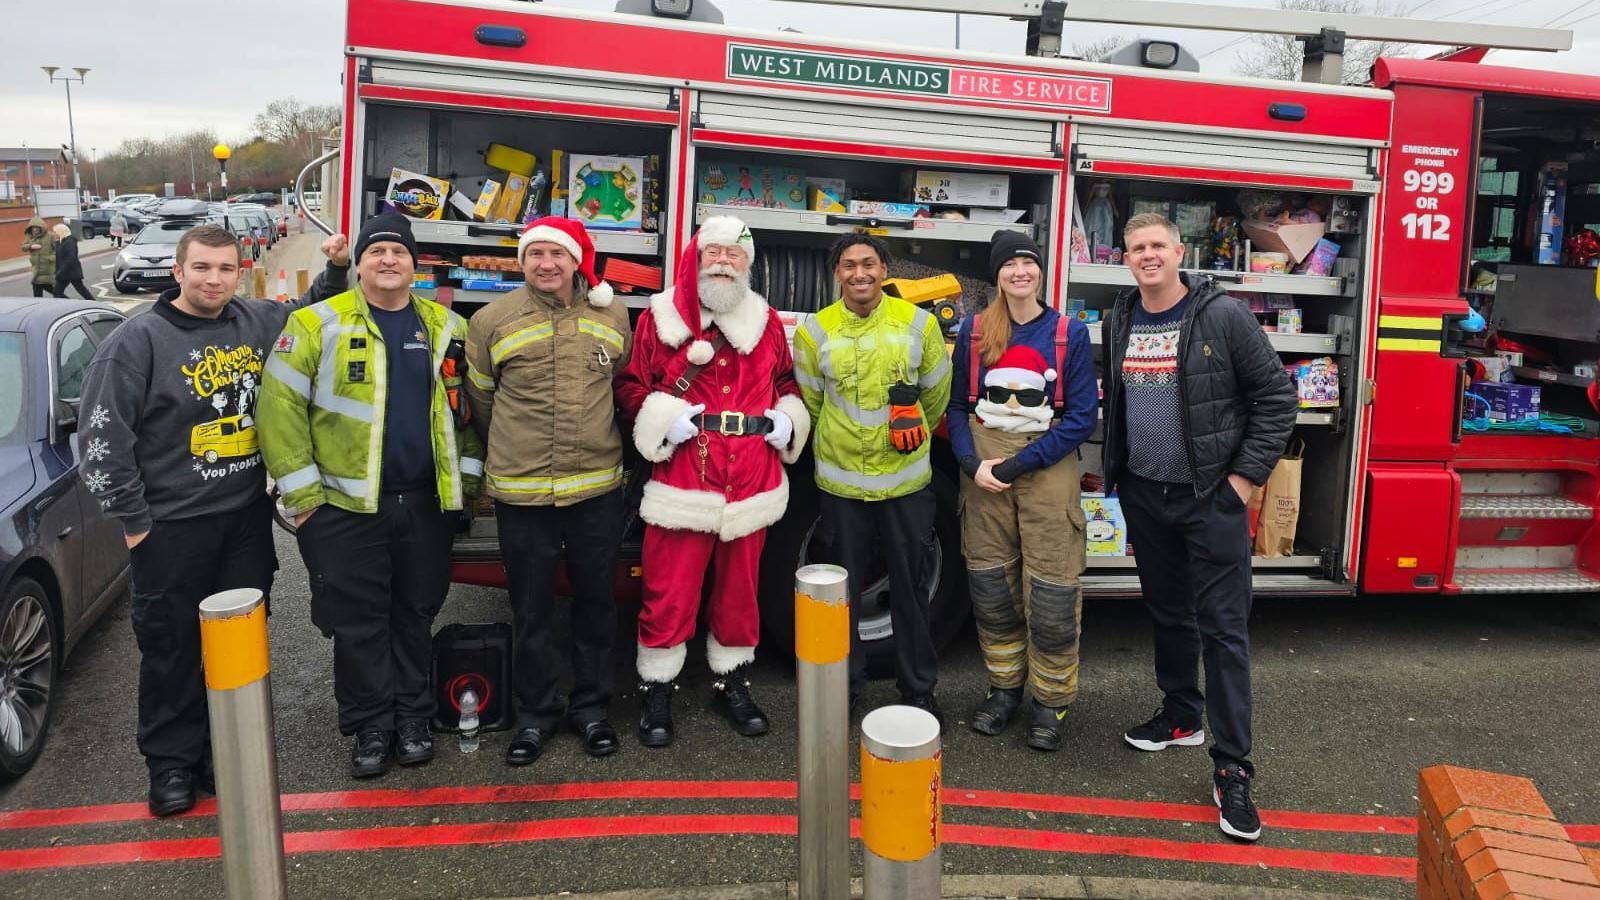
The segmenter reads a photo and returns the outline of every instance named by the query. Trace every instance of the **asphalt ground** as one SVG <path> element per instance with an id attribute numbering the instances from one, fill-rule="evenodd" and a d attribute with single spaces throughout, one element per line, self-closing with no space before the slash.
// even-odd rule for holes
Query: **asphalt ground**
<path id="1" fill-rule="evenodd" d="M 1019 727 L 996 739 L 976 735 L 964 723 L 986 682 L 970 627 L 944 655 L 939 694 L 950 718 L 944 754 L 946 874 L 1111 876 L 1218 882 L 1237 886 L 1394 897 L 1412 895 L 1416 772 L 1441 761 L 1531 776 L 1568 825 L 1600 824 L 1600 792 L 1595 791 L 1600 635 L 1592 600 L 1517 596 L 1476 599 L 1259 600 L 1253 617 L 1257 786 L 1268 830 L 1257 846 L 1235 844 L 1216 831 L 1206 754 L 1191 748 L 1146 755 L 1123 745 L 1119 734 L 1155 708 L 1147 619 L 1136 601 L 1091 601 L 1084 614 L 1082 692 L 1070 715 L 1067 747 L 1053 756 L 1027 750 Z M 281 534 L 271 630 L 276 721 L 291 895 L 306 897 L 512 896 L 792 880 L 794 876 L 795 694 L 791 660 L 761 651 L 754 688 L 773 721 L 773 732 L 757 740 L 737 737 L 705 707 L 711 681 L 697 640 L 677 700 L 680 739 L 670 748 L 649 751 L 633 740 L 632 634 L 620 634 L 614 718 L 625 738 L 621 752 L 603 761 L 586 758 L 573 735 L 561 734 L 536 765 L 517 770 L 502 765 L 507 733 L 486 734 L 479 752 L 465 756 L 446 735 L 432 764 L 359 784 L 346 775 L 348 744 L 336 732 L 329 644 L 308 621 L 306 575 L 289 537 Z M 32 773 L 0 791 L 0 897 L 219 896 L 222 891 L 210 800 L 190 816 L 158 822 L 144 813 L 145 771 L 134 745 L 137 655 L 125 600 L 109 613 L 67 663 L 51 742 Z M 456 585 L 439 623 L 508 620 L 505 594 L 498 590 Z M 893 702 L 892 684 L 878 683 L 868 694 L 872 704 Z M 1600 826 L 1579 833 L 1600 842 Z"/>

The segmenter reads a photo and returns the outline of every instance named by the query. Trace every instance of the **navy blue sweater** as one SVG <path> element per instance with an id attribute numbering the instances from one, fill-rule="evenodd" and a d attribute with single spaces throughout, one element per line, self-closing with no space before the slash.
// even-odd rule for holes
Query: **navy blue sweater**
<path id="1" fill-rule="evenodd" d="M 1009 484 L 1022 474 L 1053 465 L 1071 453 L 1092 434 L 1097 423 L 1099 401 L 1089 334 L 1085 324 L 1073 319 L 1068 327 L 1066 367 L 1057 376 L 1065 379 L 1064 407 L 1049 431 L 1018 454 L 993 468 L 996 479 Z M 980 460 L 974 447 L 969 416 L 972 411 L 968 396 L 973 377 L 980 383 L 988 367 L 980 362 L 980 372 L 970 373 L 972 316 L 968 315 L 959 328 L 953 352 L 952 392 L 946 422 L 954 453 L 969 477 L 976 473 Z M 1053 368 L 1059 365 L 1055 343 L 1056 324 L 1061 314 L 1047 307 L 1044 313 L 1025 325 L 1013 324 L 1009 347 L 1024 343 L 1036 349 Z M 1055 387 L 1052 383 L 1047 386 L 1053 402 Z"/>

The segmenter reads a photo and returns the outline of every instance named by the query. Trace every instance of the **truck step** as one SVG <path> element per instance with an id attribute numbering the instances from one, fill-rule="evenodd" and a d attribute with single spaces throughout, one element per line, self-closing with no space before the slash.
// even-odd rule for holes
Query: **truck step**
<path id="1" fill-rule="evenodd" d="M 1600 579 L 1577 568 L 1558 569 L 1508 570 L 1457 570 L 1456 581 L 1463 594 L 1554 593 L 1600 593 Z"/>
<path id="2" fill-rule="evenodd" d="M 1461 519 L 1552 519 L 1587 520 L 1593 518 L 1594 510 L 1588 505 L 1559 496 L 1516 494 L 1463 494 L 1461 502 Z"/>

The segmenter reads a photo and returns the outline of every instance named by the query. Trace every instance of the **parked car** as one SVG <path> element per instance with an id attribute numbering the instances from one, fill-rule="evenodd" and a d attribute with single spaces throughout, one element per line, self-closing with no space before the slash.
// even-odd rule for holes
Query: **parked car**
<path id="1" fill-rule="evenodd" d="M 130 207 L 148 201 L 158 199 L 155 194 L 145 193 L 132 193 L 128 194 L 121 194 L 109 201 L 107 205 L 114 206 Z"/>
<path id="2" fill-rule="evenodd" d="M 57 683 L 63 662 L 102 614 L 127 590 L 131 579 L 130 559 L 119 523 L 107 516 L 88 490 L 78 464 L 85 454 L 101 452 L 89 436 L 79 437 L 80 413 L 87 428 L 96 414 L 78 409 L 82 380 L 96 348 L 125 318 L 110 307 L 79 301 L 2 298 L 0 302 L 0 524 L 0 731 L 0 781 L 18 778 L 31 767 L 44 746 L 56 705 Z"/>
<path id="3" fill-rule="evenodd" d="M 66 223 L 85 241 L 96 237 L 109 235 L 111 230 L 111 221 L 114 210 L 109 208 L 85 209 L 76 219 L 69 218 Z"/>
<path id="4" fill-rule="evenodd" d="M 194 217 L 164 217 L 153 219 L 129 242 L 118 255 L 113 266 L 113 281 L 115 289 L 121 294 L 134 294 L 143 289 L 163 290 L 177 286 L 172 272 L 178 242 L 184 232 L 197 225 L 218 220 L 206 215 Z"/>
<path id="5" fill-rule="evenodd" d="M 229 204 L 240 203 L 250 203 L 268 206 L 279 205 L 280 197 L 277 192 L 269 191 L 263 191 L 239 195 L 228 199 Z"/>

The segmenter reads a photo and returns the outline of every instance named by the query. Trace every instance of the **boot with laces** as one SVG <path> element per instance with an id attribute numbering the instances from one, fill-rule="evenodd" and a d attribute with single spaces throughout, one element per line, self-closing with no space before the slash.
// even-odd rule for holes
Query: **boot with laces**
<path id="1" fill-rule="evenodd" d="M 766 716 L 752 698 L 748 678 L 749 664 L 745 664 L 724 675 L 720 675 L 713 684 L 714 692 L 711 707 L 730 722 L 736 732 L 749 738 L 767 733 L 770 727 Z"/>
<path id="2" fill-rule="evenodd" d="M 670 682 L 646 682 L 640 685 L 642 708 L 638 729 L 638 736 L 643 746 L 655 748 L 667 746 L 674 740 L 675 734 L 671 710 L 672 696 L 677 689 L 676 683 Z"/>

